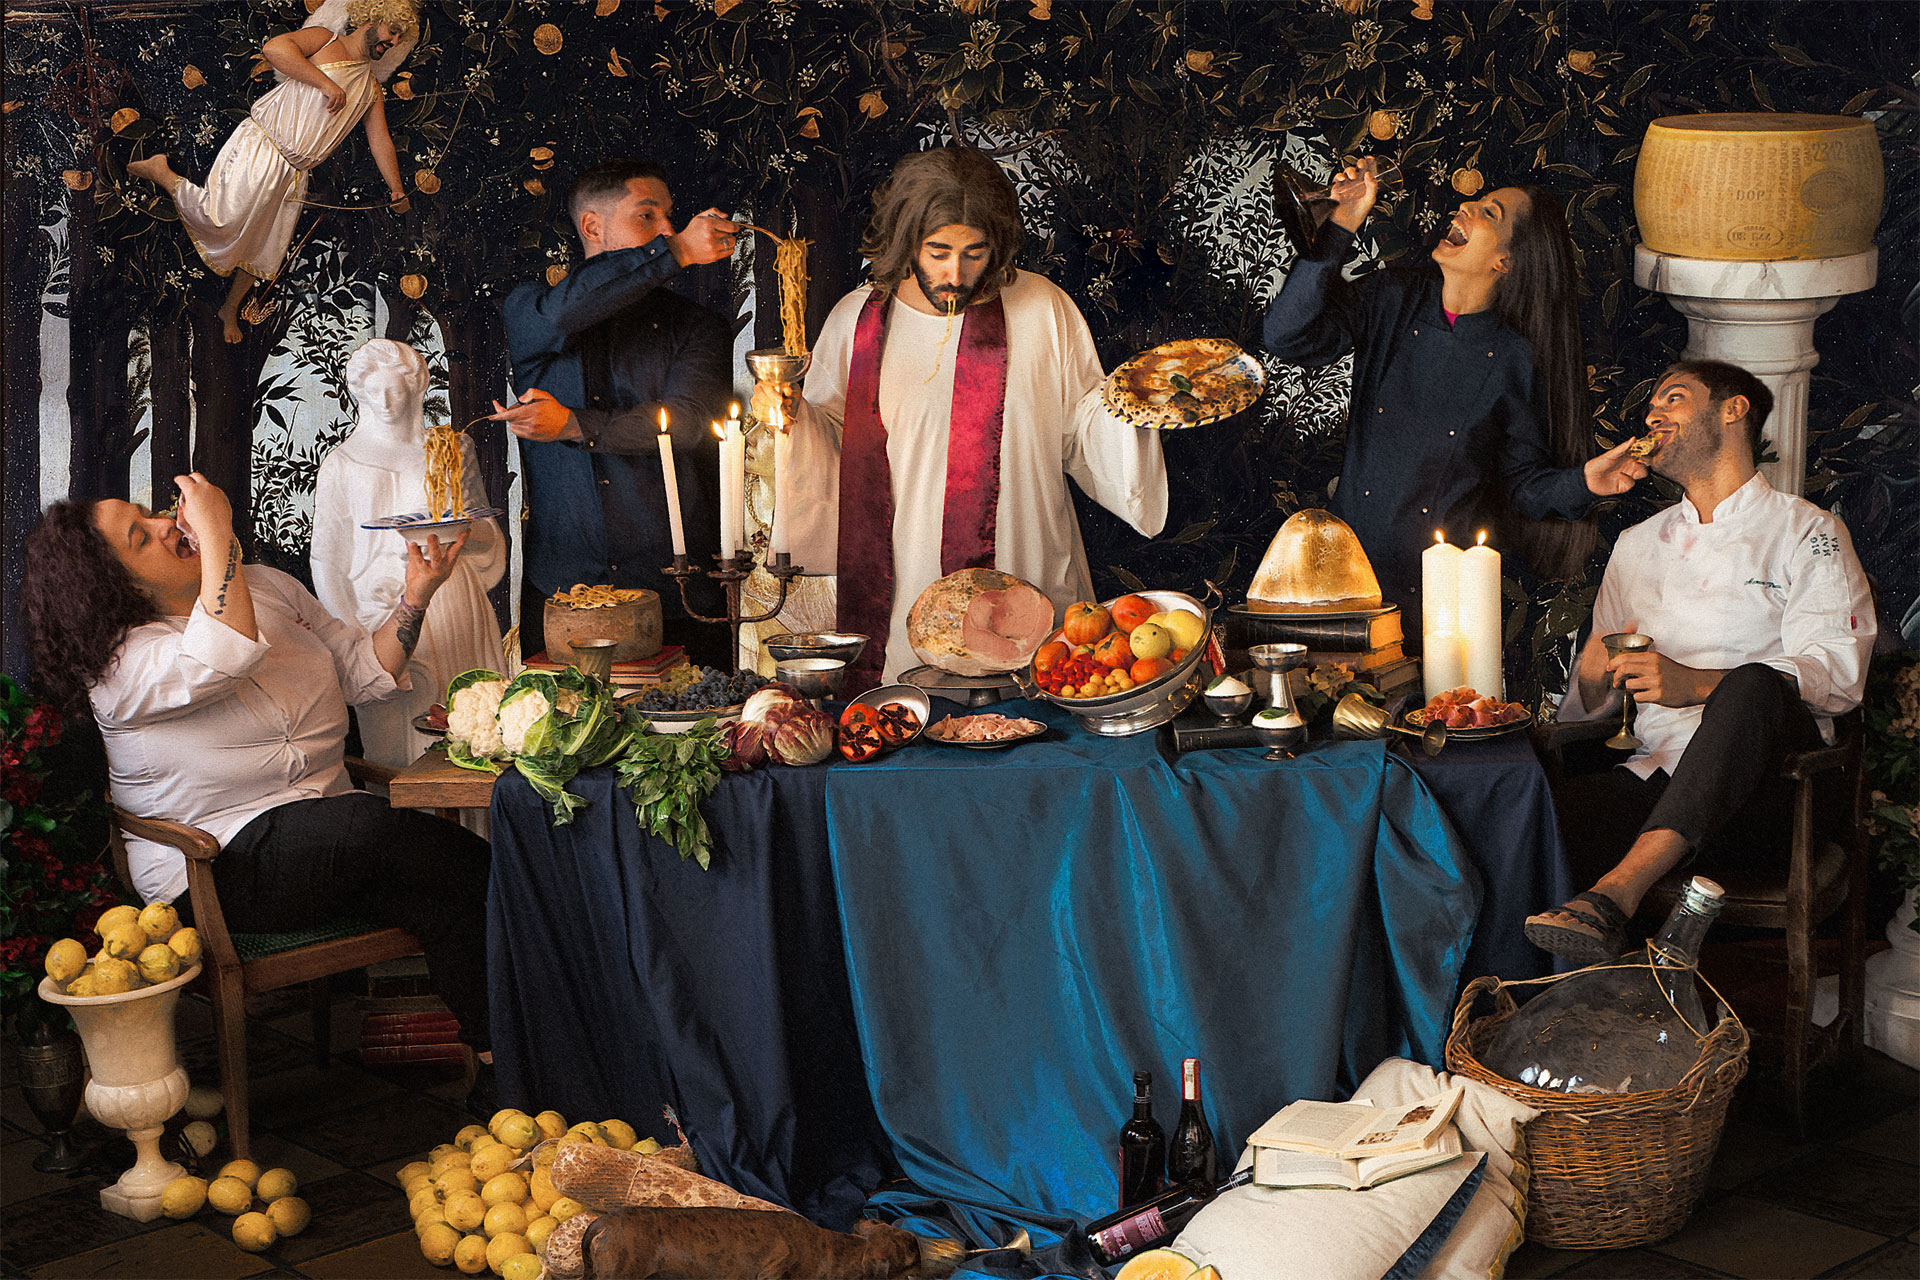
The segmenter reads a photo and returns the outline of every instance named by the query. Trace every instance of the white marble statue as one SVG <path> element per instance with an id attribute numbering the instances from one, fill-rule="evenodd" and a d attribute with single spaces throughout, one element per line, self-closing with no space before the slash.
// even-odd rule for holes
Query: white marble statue
<path id="1" fill-rule="evenodd" d="M 310 557 L 316 596 L 337 617 L 353 619 L 370 632 L 384 624 L 400 601 L 408 546 L 396 531 L 360 529 L 369 520 L 426 509 L 423 401 L 430 382 L 426 362 L 412 346 L 376 338 L 348 359 L 345 378 L 359 410 L 355 429 L 319 466 Z M 410 666 L 412 693 L 382 704 L 357 708 L 366 759 L 399 768 L 418 757 L 432 740 L 411 728 L 411 720 L 442 698 L 451 677 L 477 667 L 504 669 L 502 634 L 486 593 L 503 578 L 507 564 L 506 543 L 496 519 L 474 520 L 467 545 L 450 578 L 432 599 Z M 473 441 L 463 435 L 463 501 L 468 510 L 487 506 Z"/>

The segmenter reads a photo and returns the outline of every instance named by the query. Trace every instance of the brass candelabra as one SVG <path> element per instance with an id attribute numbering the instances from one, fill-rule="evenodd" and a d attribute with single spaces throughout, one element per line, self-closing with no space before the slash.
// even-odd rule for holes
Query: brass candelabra
<path id="1" fill-rule="evenodd" d="M 766 558 L 765 571 L 779 583 L 779 594 L 772 606 L 755 614 L 742 614 L 743 587 L 754 568 L 754 555 L 744 551 L 715 554 L 716 568 L 699 570 L 688 555 L 679 555 L 662 571 L 676 580 L 683 606 L 688 617 L 701 622 L 729 626 L 731 636 L 730 667 L 737 672 L 739 668 L 739 633 L 742 626 L 775 618 L 784 606 L 792 580 L 805 571 L 793 563 L 787 552 L 770 552 Z M 688 598 L 688 582 L 701 573 L 720 583 L 726 598 L 726 614 L 718 616 L 703 614 L 692 607 Z"/>

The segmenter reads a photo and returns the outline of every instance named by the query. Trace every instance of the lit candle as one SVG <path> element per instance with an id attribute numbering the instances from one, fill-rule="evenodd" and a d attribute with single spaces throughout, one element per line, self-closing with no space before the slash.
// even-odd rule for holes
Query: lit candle
<path id="1" fill-rule="evenodd" d="M 1501 560 L 1499 553 L 1485 544 L 1486 532 L 1479 532 L 1477 545 L 1464 551 L 1459 562 L 1459 629 L 1465 641 L 1465 682 L 1483 697 L 1503 698 Z"/>
<path id="2" fill-rule="evenodd" d="M 1464 658 L 1459 619 L 1459 598 L 1461 549 L 1446 542 L 1442 531 L 1436 531 L 1434 544 L 1422 553 L 1422 668 L 1426 695 L 1429 700 L 1441 693 L 1466 684 Z"/>
<path id="3" fill-rule="evenodd" d="M 770 411 L 768 425 L 773 434 L 774 488 L 775 493 L 772 526 L 770 536 L 770 552 L 778 554 L 790 553 L 787 513 L 787 481 L 791 440 L 780 404 L 777 398 Z"/>
<path id="4" fill-rule="evenodd" d="M 729 506 L 733 519 L 734 539 L 726 549 L 730 554 L 740 552 L 745 546 L 746 441 L 740 402 L 733 402 L 730 407 L 725 437 L 730 449 L 728 455 L 728 476 L 731 486 Z"/>
<path id="5" fill-rule="evenodd" d="M 720 514 L 720 536 L 719 551 L 722 556 L 731 555 L 738 545 L 741 508 L 732 502 L 731 444 L 728 434 L 720 421 L 716 420 L 711 425 L 712 432 L 718 443 L 718 467 Z"/>
<path id="6" fill-rule="evenodd" d="M 670 534 L 673 552 L 676 559 L 685 555 L 686 551 L 672 439 L 668 427 L 668 413 L 664 405 L 659 412 L 658 444 L 667 502 Z"/>

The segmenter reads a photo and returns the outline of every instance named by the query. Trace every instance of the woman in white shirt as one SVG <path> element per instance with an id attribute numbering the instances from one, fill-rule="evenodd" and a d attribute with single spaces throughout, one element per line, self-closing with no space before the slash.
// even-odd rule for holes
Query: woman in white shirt
<path id="1" fill-rule="evenodd" d="M 59 704 L 87 700 L 103 734 L 115 801 L 129 811 L 181 821 L 207 830 L 224 844 L 213 870 L 228 925 L 237 932 L 286 932 L 330 916 L 352 915 L 407 929 L 421 939 L 435 984 L 461 1022 L 463 1040 L 488 1061 L 484 931 L 489 846 L 459 826 L 354 789 L 343 767 L 348 704 L 375 703 L 404 693 L 408 660 L 432 595 L 450 575 L 465 540 L 410 549 L 404 590 L 390 617 L 373 634 L 331 615 L 294 578 L 265 566 L 243 565 L 225 493 L 196 473 L 175 478 L 182 494 L 177 519 L 113 499 L 54 502 L 28 537 L 23 600 L 37 682 Z M 185 863 L 178 850 L 130 838 L 128 853 L 136 888 L 147 902 L 173 901 L 186 890 Z"/>

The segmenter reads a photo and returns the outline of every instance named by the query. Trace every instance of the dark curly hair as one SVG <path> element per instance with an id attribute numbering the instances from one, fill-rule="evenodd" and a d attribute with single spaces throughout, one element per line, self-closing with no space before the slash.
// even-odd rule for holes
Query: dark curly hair
<path id="1" fill-rule="evenodd" d="M 36 683 L 57 706 L 69 707 L 79 702 L 112 663 L 127 631 L 163 616 L 153 600 L 123 564 L 94 524 L 95 501 L 67 499 L 50 504 L 26 539 L 22 603 Z"/>
<path id="2" fill-rule="evenodd" d="M 985 231 L 989 246 L 986 266 L 980 279 L 978 298 L 984 300 L 1013 283 L 1017 275 L 1016 261 L 1025 235 L 1016 191 L 1002 168 L 986 152 L 967 146 L 945 146 L 904 156 L 873 195 L 873 213 L 859 250 L 871 262 L 870 277 L 874 284 L 889 290 L 907 278 L 927 237 L 943 226 L 962 225 Z"/>

